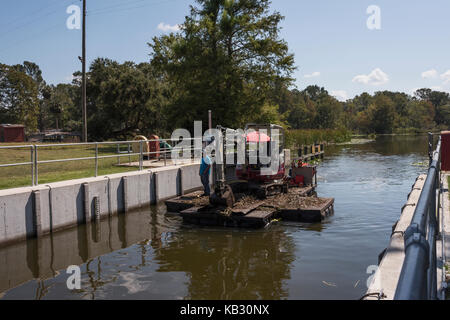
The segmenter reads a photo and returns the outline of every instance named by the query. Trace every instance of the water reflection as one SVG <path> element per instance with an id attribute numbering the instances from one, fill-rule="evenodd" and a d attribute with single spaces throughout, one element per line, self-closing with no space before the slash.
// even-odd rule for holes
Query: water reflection
<path id="1" fill-rule="evenodd" d="M 424 169 L 412 164 L 426 161 L 427 138 L 423 136 L 379 136 L 375 142 L 356 145 L 328 146 L 324 161 L 319 164 L 318 196 L 335 197 L 335 216 L 322 223 L 304 224 L 281 222 L 263 230 L 241 230 L 221 228 L 200 228 L 183 224 L 178 215 L 165 212 L 165 206 L 146 208 L 136 212 L 114 216 L 97 223 L 81 226 L 36 239 L 32 239 L 0 249 L 0 297 L 7 299 L 208 299 L 356 299 L 364 293 L 368 266 L 376 264 L 378 255 L 387 246 L 392 224 L 399 218 L 400 210 L 415 179 Z M 68 291 L 66 284 L 68 276 L 65 271 L 68 265 L 80 265 L 82 274 L 81 290 Z M 324 285 L 324 281 L 337 286 Z"/>
<path id="2" fill-rule="evenodd" d="M 176 277 L 171 285 L 184 287 L 183 294 L 167 292 L 165 298 L 210 299 L 277 299 L 288 298 L 289 292 L 283 281 L 290 278 L 290 265 L 294 258 L 294 242 L 281 226 L 274 226 L 266 230 L 250 231 L 223 229 L 199 229 L 182 225 L 179 217 L 165 212 L 163 207 L 159 207 L 111 217 L 105 220 L 10 246 L 0 249 L 0 292 L 8 291 L 5 298 L 25 298 L 29 299 L 60 298 L 102 299 L 107 298 L 152 298 L 152 289 L 155 298 L 161 298 L 155 287 L 167 285 L 162 274 Z M 65 286 L 66 275 L 64 270 L 70 265 L 82 265 L 82 286 L 80 290 L 69 291 Z M 117 288 L 125 289 L 125 293 L 116 294 Z M 35 295 L 31 296 L 30 287 L 34 287 Z M 33 283 L 19 286 L 35 278 Z"/>
<path id="3" fill-rule="evenodd" d="M 46 279 L 56 277 L 59 271 L 70 265 L 80 265 L 87 262 L 86 266 L 88 270 L 94 258 L 129 246 L 149 237 L 154 233 L 168 231 L 164 226 L 151 230 L 149 210 L 147 209 L 140 212 L 136 212 L 125 215 L 113 216 L 99 222 L 81 226 L 53 234 L 37 239 L 32 239 L 6 247 L 0 248 L 0 292 L 6 291 L 32 279 Z M 41 297 L 46 290 L 45 286 L 39 284 L 36 298 Z M 100 263 L 97 267 L 100 275 Z M 88 271 L 88 275 L 92 274 Z"/>
<path id="4" fill-rule="evenodd" d="M 155 251 L 155 259 L 161 267 L 157 270 L 161 272 L 172 271 L 180 271 L 187 272 L 190 276 L 188 287 L 188 299 L 202 299 L 206 297 L 210 299 L 280 299 L 288 297 L 288 290 L 283 281 L 290 278 L 290 266 L 294 258 L 294 243 L 291 237 L 281 228 L 273 226 L 272 230 L 248 231 L 201 230 L 200 232 L 192 230 L 178 233 L 177 239 L 160 248 Z"/>

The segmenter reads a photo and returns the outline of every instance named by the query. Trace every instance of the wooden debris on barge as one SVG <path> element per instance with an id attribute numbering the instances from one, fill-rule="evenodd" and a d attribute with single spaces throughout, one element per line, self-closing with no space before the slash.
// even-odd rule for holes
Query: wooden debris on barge
<path id="1" fill-rule="evenodd" d="M 183 218 L 183 221 L 189 223 L 206 226 L 242 227 L 247 228 L 262 228 L 269 224 L 272 219 L 273 221 L 276 210 L 272 208 L 266 209 L 256 209 L 244 215 L 236 214 L 228 208 L 200 207 L 193 207 L 189 209 L 181 211 L 180 214 Z"/>
<path id="2" fill-rule="evenodd" d="M 287 221 L 314 222 L 318 222 L 333 214 L 334 199 L 330 198 L 321 198 L 308 196 L 315 190 L 311 187 L 304 188 L 289 188 L 288 193 L 284 193 L 271 196 L 264 200 L 258 199 L 256 195 L 244 193 L 235 193 L 236 202 L 232 208 L 210 206 L 208 197 L 202 195 L 201 191 L 194 192 L 177 198 L 165 201 L 169 212 L 179 212 L 185 222 L 201 225 L 210 226 L 242 227 L 251 228 L 260 228 L 265 226 L 275 219 L 280 218 Z"/>
<path id="3" fill-rule="evenodd" d="M 300 197 L 290 194 L 280 194 L 277 199 L 279 212 L 279 216 L 284 220 L 306 222 L 319 222 L 334 213 L 334 198 Z"/>
<path id="4" fill-rule="evenodd" d="M 200 207 L 209 205 L 209 198 L 205 196 L 202 196 L 203 192 L 201 191 L 197 191 L 188 194 L 164 201 L 167 207 L 167 211 L 172 212 L 178 213 L 182 211 L 196 206 Z M 251 195 L 247 195 L 247 191 L 245 188 L 244 190 L 245 184 L 240 183 L 236 183 L 231 185 L 237 201 L 233 208 L 239 208 L 241 202 L 242 209 L 245 206 L 252 205 L 247 202 L 251 199 L 258 200 Z M 314 188 L 310 186 L 299 188 L 290 188 L 289 193 L 297 194 L 297 195 L 302 197 L 306 197 L 310 195 L 314 192 Z"/>

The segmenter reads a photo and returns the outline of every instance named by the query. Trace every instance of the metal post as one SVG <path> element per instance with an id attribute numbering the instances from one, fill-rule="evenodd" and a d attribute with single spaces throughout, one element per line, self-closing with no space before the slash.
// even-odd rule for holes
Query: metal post
<path id="1" fill-rule="evenodd" d="M 34 185 L 38 185 L 38 146 L 36 145 L 34 145 L 34 159 L 35 175 L 35 181 Z"/>
<path id="2" fill-rule="evenodd" d="M 436 236 L 438 233 L 438 226 L 436 216 L 436 194 L 435 181 L 434 186 L 431 192 L 431 196 L 430 203 L 428 208 L 429 226 L 428 234 L 429 240 L 429 246 L 431 253 L 429 258 L 428 279 L 428 298 L 434 300 L 436 299 L 437 290 L 436 275 Z"/>
<path id="3" fill-rule="evenodd" d="M 87 120 L 86 97 L 86 0 L 83 0 L 83 4 L 82 37 L 82 91 L 82 108 L 83 128 L 83 132 L 82 136 L 83 138 L 83 142 L 87 142 Z"/>
<path id="4" fill-rule="evenodd" d="M 118 157 L 118 163 L 120 166 L 120 146 L 121 145 L 117 144 L 117 152 L 119 156 Z"/>
<path id="5" fill-rule="evenodd" d="M 314 176 L 315 178 L 315 187 L 317 187 L 317 170 L 315 169 L 314 168 L 315 172 Z"/>
<path id="6" fill-rule="evenodd" d="M 429 162 L 429 166 L 431 166 L 433 155 L 433 134 L 430 132 L 428 132 L 428 150 Z"/>
<path id="7" fill-rule="evenodd" d="M 30 149 L 30 154 L 31 170 L 31 178 L 32 186 L 34 186 L 34 159 L 33 150 L 33 146 L 31 146 Z"/>
<path id="8" fill-rule="evenodd" d="M 164 166 L 166 166 L 166 152 L 167 152 L 166 148 L 164 148 Z"/>
<path id="9" fill-rule="evenodd" d="M 209 129 L 212 129 L 212 111 L 210 110 L 208 110 L 208 121 Z"/>
<path id="10" fill-rule="evenodd" d="M 128 154 L 131 154 L 130 153 L 130 148 L 131 146 L 129 142 L 128 147 Z M 129 155 L 129 164 L 131 164 L 131 156 Z"/>
<path id="11" fill-rule="evenodd" d="M 139 170 L 142 171 L 143 167 L 143 140 L 141 140 L 139 141 L 140 147 L 140 151 L 139 166 Z"/>
<path id="12" fill-rule="evenodd" d="M 95 143 L 95 177 L 99 176 L 98 175 L 98 143 Z"/>

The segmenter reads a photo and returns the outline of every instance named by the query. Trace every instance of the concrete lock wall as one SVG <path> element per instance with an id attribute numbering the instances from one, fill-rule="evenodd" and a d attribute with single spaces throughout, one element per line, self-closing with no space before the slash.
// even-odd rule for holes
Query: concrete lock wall
<path id="1" fill-rule="evenodd" d="M 180 167 L 175 167 L 174 169 L 162 170 L 158 170 L 154 173 L 156 201 L 162 201 L 176 196 L 181 195 L 182 191 L 181 190 L 181 178 Z"/>
<path id="2" fill-rule="evenodd" d="M 70 228 L 66 230 L 26 241 L 17 242 L 9 246 L 0 246 L 0 273 L 5 276 L 0 278 L 0 292 L 4 292 L 28 281 L 36 278 L 47 279 L 55 276 L 55 272 L 66 269 L 69 265 L 80 265 L 104 254 L 128 247 L 143 240 L 154 239 L 158 240 L 167 229 L 161 224 L 156 228 L 147 223 L 138 223 L 143 220 L 143 216 L 148 216 L 148 210 L 137 210 L 124 215 L 116 215 L 108 219 L 101 220 L 97 223 L 87 224 L 77 228 Z"/>
<path id="3" fill-rule="evenodd" d="M 179 166 L 173 166 L 149 170 L 130 172 L 99 177 L 73 180 L 28 187 L 0 190 L 0 245 L 21 240 L 40 236 L 73 226 L 83 224 L 106 216 L 128 211 L 162 201 L 202 187 L 198 173 L 199 167 L 198 163 Z"/>
<path id="4" fill-rule="evenodd" d="M 392 232 L 388 247 L 380 255 L 381 262 L 380 260 L 378 267 L 369 284 L 367 294 L 372 294 L 381 292 L 385 295 L 381 298 L 384 300 L 393 300 L 402 268 L 405 256 L 404 239 L 403 234 L 409 226 L 415 211 L 416 204 L 417 204 L 423 188 L 424 183 L 426 179 L 426 175 L 420 175 L 416 180 L 411 189 L 406 202 L 401 211 L 400 219 L 396 222 L 392 228 Z M 364 299 L 367 300 L 376 300 L 379 298 L 375 295 L 370 295 Z"/>
<path id="5" fill-rule="evenodd" d="M 181 188 L 183 193 L 187 193 L 196 189 L 198 189 L 202 187 L 201 179 L 200 178 L 199 173 L 200 165 L 198 164 L 199 165 L 194 165 L 187 167 L 182 167 L 181 170 Z"/>

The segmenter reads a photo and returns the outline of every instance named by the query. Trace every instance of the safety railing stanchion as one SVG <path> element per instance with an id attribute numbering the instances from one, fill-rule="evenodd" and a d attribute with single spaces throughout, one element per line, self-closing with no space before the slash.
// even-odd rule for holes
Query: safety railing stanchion
<path id="1" fill-rule="evenodd" d="M 167 151 L 165 146 L 163 149 L 164 155 L 164 166 L 166 166 L 166 157 L 167 159 L 166 155 Z"/>
<path id="2" fill-rule="evenodd" d="M 95 143 L 95 177 L 99 176 L 98 175 L 98 143 Z"/>
<path id="3" fill-rule="evenodd" d="M 38 145 L 34 145 L 34 162 L 35 172 L 34 177 L 35 175 L 35 180 L 34 185 L 38 185 Z"/>
<path id="4" fill-rule="evenodd" d="M 34 159 L 33 150 L 33 146 L 30 146 L 30 155 L 31 177 L 31 185 L 34 186 Z"/>
<path id="5" fill-rule="evenodd" d="M 139 170 L 142 171 L 143 167 L 143 140 L 140 140 L 139 144 L 140 148 L 139 163 Z"/>
<path id="6" fill-rule="evenodd" d="M 120 155 L 120 147 L 118 143 L 117 146 L 117 154 Z M 118 156 L 118 163 L 120 166 L 120 156 Z"/>
<path id="7" fill-rule="evenodd" d="M 429 165 L 430 167 L 433 159 L 433 134 L 430 132 L 428 132 L 428 151 L 429 161 Z"/>

